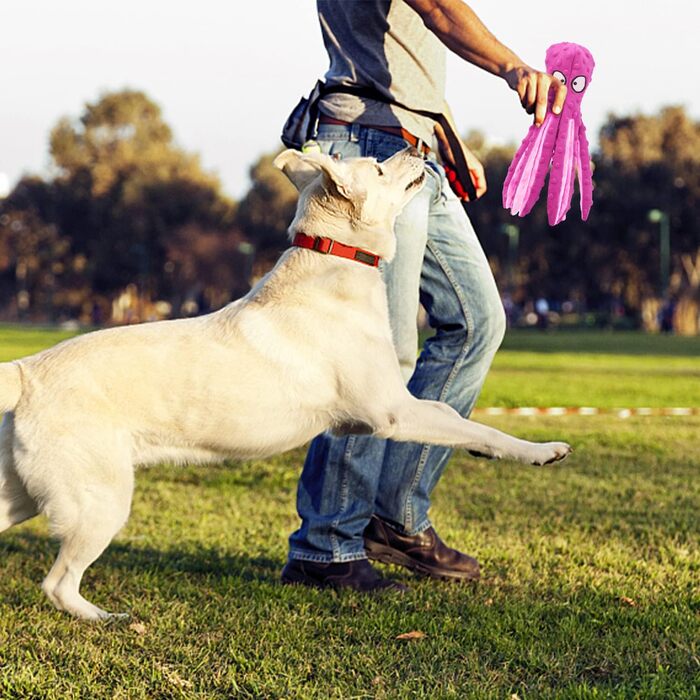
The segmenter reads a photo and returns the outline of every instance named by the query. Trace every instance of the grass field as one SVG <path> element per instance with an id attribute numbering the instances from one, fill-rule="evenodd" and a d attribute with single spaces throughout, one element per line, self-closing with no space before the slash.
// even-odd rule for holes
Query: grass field
<path id="1" fill-rule="evenodd" d="M 561 466 L 542 468 L 480 461 L 456 454 L 435 494 L 433 518 L 443 538 L 480 558 L 484 579 L 476 586 L 457 586 L 416 579 L 396 569 L 390 572 L 411 587 L 404 597 L 371 598 L 279 586 L 277 578 L 286 555 L 286 536 L 296 526 L 293 496 L 303 450 L 265 461 L 209 467 L 173 468 L 165 465 L 139 473 L 131 521 L 85 577 L 84 590 L 102 608 L 131 611 L 131 620 L 108 625 L 79 623 L 53 610 L 38 588 L 56 553 L 43 520 L 35 519 L 0 536 L 0 698 L 513 698 L 700 698 L 700 532 L 700 417 L 568 417 L 556 418 L 491 417 L 483 421 L 532 439 L 565 438 L 577 451 Z M 481 405 L 700 406 L 700 343 L 695 339 L 598 334 L 526 333 L 509 336 L 484 389 Z M 59 340 L 56 333 L 0 327 L 0 360 L 13 358 Z M 411 641 L 396 636 L 413 630 L 425 635 Z"/>

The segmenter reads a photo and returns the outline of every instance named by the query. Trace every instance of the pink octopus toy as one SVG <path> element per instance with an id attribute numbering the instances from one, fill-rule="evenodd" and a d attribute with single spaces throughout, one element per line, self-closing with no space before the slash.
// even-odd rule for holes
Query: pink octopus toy
<path id="1" fill-rule="evenodd" d="M 571 205 L 576 170 L 578 174 L 582 219 L 586 221 L 592 205 L 592 182 L 588 141 L 581 113 L 582 96 L 590 83 L 595 61 L 587 48 L 574 43 L 559 43 L 549 47 L 546 54 L 546 69 L 568 87 L 562 111 L 558 116 L 551 111 L 553 95 L 549 96 L 549 109 L 541 126 L 531 126 L 509 168 L 503 191 L 503 205 L 514 215 L 524 216 L 530 212 L 538 198 L 551 162 L 547 202 L 548 221 L 551 227 L 564 220 Z"/>

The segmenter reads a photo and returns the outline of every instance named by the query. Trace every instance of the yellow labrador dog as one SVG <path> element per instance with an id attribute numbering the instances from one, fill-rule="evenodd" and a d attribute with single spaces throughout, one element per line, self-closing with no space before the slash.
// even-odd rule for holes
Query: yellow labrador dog
<path id="1" fill-rule="evenodd" d="M 274 269 L 243 298 L 214 313 L 202 317 L 105 330 L 80 336 L 30 357 L 0 365 L 0 413 L 6 413 L 0 432 L 0 531 L 43 512 L 60 544 L 60 552 L 42 587 L 56 607 L 84 619 L 108 618 L 109 614 L 81 597 L 78 589 L 85 569 L 101 554 L 128 518 L 134 483 L 134 466 L 164 461 L 199 462 L 266 457 L 303 444 L 324 430 L 370 433 L 383 438 L 455 446 L 490 456 L 543 464 L 564 458 L 571 450 L 565 442 L 531 443 L 464 419 L 444 403 L 414 399 L 406 389 L 392 343 L 385 292 L 375 256 L 390 260 L 394 253 L 393 220 L 424 183 L 424 163 L 415 149 L 406 149 L 382 163 L 366 158 L 337 161 L 325 155 L 285 151 L 274 161 L 300 190 L 298 209 L 289 231 L 297 243 L 283 254 Z"/>

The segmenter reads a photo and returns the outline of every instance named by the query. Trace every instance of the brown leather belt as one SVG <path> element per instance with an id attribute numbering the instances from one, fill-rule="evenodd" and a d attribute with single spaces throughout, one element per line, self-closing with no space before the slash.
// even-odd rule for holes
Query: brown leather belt
<path id="1" fill-rule="evenodd" d="M 423 141 L 406 130 L 400 127 L 372 125 L 367 125 L 363 124 L 363 126 L 401 137 L 412 146 L 419 149 L 424 155 L 428 155 L 431 149 Z M 333 118 L 322 113 L 319 118 L 319 124 L 326 124 L 347 126 L 351 126 L 353 123 Z"/>

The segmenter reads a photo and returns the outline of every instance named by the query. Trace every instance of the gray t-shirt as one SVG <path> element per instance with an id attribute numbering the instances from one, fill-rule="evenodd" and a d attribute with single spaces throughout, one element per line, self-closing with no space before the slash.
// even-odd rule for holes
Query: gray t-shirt
<path id="1" fill-rule="evenodd" d="M 324 41 L 330 60 L 330 67 L 325 76 L 327 85 L 355 85 L 371 87 L 390 100 L 412 108 L 441 113 L 444 108 L 445 66 L 445 47 L 425 26 L 420 16 L 402 0 L 317 0 L 317 8 Z M 320 103 L 321 111 L 331 117 L 345 121 L 378 126 L 400 126 L 430 144 L 433 136 L 433 121 L 396 106 L 348 94 L 336 93 L 325 96 Z"/>

